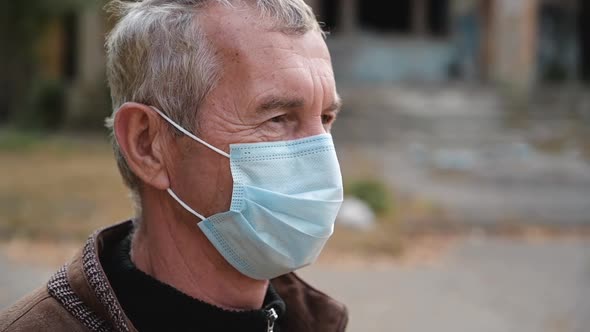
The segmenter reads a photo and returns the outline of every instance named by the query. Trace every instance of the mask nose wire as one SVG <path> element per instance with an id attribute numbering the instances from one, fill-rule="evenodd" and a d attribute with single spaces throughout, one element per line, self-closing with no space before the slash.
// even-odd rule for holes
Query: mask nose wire
<path id="1" fill-rule="evenodd" d="M 151 108 L 163 118 L 177 129 L 187 136 L 200 143 L 206 146 L 212 150 L 225 157 L 230 158 L 230 155 L 224 151 L 210 144 L 194 135 L 173 121 L 162 112 L 155 107 L 150 105 L 150 109 Z"/>

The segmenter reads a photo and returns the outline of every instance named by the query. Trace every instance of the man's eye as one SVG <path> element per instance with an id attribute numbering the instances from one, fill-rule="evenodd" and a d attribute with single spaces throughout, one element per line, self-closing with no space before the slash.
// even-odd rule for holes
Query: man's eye
<path id="1" fill-rule="evenodd" d="M 285 121 L 285 117 L 287 116 L 283 115 L 278 115 L 280 116 L 276 116 L 270 119 L 271 123 L 272 122 L 278 123 L 283 122 Z"/>

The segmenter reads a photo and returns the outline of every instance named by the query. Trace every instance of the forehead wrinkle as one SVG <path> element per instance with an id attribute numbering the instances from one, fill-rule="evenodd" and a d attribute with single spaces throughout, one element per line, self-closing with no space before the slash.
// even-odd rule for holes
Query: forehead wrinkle
<path id="1" fill-rule="evenodd" d="M 269 77 L 275 76 L 280 72 L 288 72 L 295 71 L 307 74 L 308 70 L 309 69 L 302 65 L 293 65 L 289 66 L 275 68 L 272 68 L 272 70 L 265 70 L 264 72 L 257 75 L 252 79 L 256 80 L 263 80 Z M 313 77 L 324 78 L 330 80 L 334 80 L 334 73 L 330 70 L 318 70 L 320 71 L 315 71 L 310 75 Z"/>
<path id="2" fill-rule="evenodd" d="M 316 47 L 312 49 L 298 49 L 296 44 L 301 44 L 305 42 L 302 40 L 300 41 L 291 39 L 284 41 L 285 46 L 275 43 L 267 46 L 259 47 L 259 50 L 264 53 L 276 52 L 283 53 L 288 53 L 290 57 L 296 57 L 296 56 L 304 58 L 307 61 L 311 60 L 315 60 L 330 61 L 331 59 L 329 54 L 327 51 L 319 49 Z M 302 38 L 300 37 L 294 37 L 297 38 Z"/>

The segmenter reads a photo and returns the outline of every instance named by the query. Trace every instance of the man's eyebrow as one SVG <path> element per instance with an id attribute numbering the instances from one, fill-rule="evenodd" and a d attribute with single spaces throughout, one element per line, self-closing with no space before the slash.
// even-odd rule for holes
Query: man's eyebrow
<path id="1" fill-rule="evenodd" d="M 276 96 L 271 96 L 266 98 L 261 102 L 257 108 L 257 112 L 264 112 L 274 110 L 281 110 L 279 109 L 287 110 L 300 109 L 304 107 L 305 103 L 304 99 L 300 98 L 288 98 Z"/>
<path id="2" fill-rule="evenodd" d="M 305 102 L 303 98 L 294 98 L 274 96 L 271 96 L 266 98 L 261 102 L 257 108 L 257 112 L 262 113 L 275 110 L 289 110 L 300 109 L 305 106 Z M 338 113 L 342 107 L 342 102 L 341 97 L 337 96 L 336 100 L 323 111 L 326 112 L 334 112 Z"/>
<path id="3" fill-rule="evenodd" d="M 333 112 L 338 113 L 341 111 L 342 105 L 342 101 L 340 97 L 338 95 L 336 99 L 329 107 L 328 107 L 323 111 L 328 112 Z"/>

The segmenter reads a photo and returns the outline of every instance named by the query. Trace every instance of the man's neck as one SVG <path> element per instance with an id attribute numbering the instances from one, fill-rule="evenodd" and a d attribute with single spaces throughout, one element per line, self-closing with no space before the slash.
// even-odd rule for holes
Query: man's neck
<path id="1" fill-rule="evenodd" d="M 184 224 L 171 218 L 167 218 L 150 218 L 142 220 L 138 230 L 134 234 L 131 246 L 131 258 L 138 269 L 190 296 L 225 309 L 237 310 L 261 309 L 268 285 L 268 281 L 254 280 L 242 274 L 232 267 L 216 250 L 194 222 Z"/>

